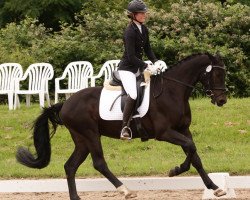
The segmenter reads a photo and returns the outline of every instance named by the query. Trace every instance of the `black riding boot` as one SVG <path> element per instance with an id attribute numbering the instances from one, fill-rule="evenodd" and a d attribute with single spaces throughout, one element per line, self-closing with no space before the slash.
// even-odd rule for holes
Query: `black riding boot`
<path id="1" fill-rule="evenodd" d="M 126 140 L 131 139 L 132 133 L 130 128 L 129 127 L 129 123 L 132 113 L 134 109 L 134 107 L 136 100 L 132 99 L 129 95 L 126 100 L 124 109 L 123 114 L 123 121 L 121 133 L 120 138 Z"/>

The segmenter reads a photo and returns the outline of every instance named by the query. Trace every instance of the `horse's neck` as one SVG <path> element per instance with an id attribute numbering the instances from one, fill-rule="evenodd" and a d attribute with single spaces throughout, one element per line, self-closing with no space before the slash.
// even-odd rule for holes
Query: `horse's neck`
<path id="1" fill-rule="evenodd" d="M 188 100 L 191 94 L 193 88 L 199 80 L 200 76 L 203 71 L 205 71 L 205 67 L 209 65 L 210 64 L 210 60 L 207 55 L 199 55 L 182 62 L 176 66 L 166 73 L 166 77 L 172 79 L 172 83 L 169 87 L 168 84 L 171 82 L 167 81 L 166 83 L 169 90 L 173 90 L 172 92 L 174 91 L 176 97 L 181 99 Z M 175 84 L 175 86 L 172 85 Z"/>
<path id="2" fill-rule="evenodd" d="M 209 65 L 210 63 L 210 62 L 209 58 L 205 55 L 199 55 L 201 56 L 197 56 L 187 61 L 184 61 L 180 64 L 173 68 L 173 70 L 167 75 L 170 77 L 183 82 L 184 83 L 191 85 L 195 85 L 199 79 L 201 72 L 205 70 L 205 67 Z"/>

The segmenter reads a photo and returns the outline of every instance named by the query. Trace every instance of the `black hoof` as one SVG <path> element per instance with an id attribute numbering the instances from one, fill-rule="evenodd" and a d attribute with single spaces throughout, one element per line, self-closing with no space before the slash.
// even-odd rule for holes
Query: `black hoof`
<path id="1" fill-rule="evenodd" d="M 170 177 L 176 176 L 180 174 L 180 168 L 179 167 L 175 167 L 175 168 L 170 170 L 169 174 L 169 178 Z"/>
<path id="2" fill-rule="evenodd" d="M 78 196 L 77 196 L 70 198 L 70 200 L 80 200 L 82 199 Z"/>
<path id="3" fill-rule="evenodd" d="M 173 177 L 176 176 L 175 169 L 176 168 L 172 169 L 169 171 L 169 177 Z"/>

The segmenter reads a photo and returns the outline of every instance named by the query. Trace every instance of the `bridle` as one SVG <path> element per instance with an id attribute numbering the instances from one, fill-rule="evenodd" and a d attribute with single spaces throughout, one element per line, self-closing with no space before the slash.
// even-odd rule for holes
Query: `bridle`
<path id="1" fill-rule="evenodd" d="M 209 65 L 206 69 L 205 73 L 203 73 L 202 77 L 201 75 L 201 80 L 205 80 L 204 81 L 205 92 L 207 96 L 212 98 L 212 96 L 214 100 L 218 98 L 220 96 L 226 93 L 229 90 L 225 87 L 213 87 L 210 81 L 211 81 L 210 79 L 213 68 L 217 68 L 221 69 L 225 71 L 227 69 L 223 66 L 213 65 Z M 215 90 L 219 90 L 223 91 L 218 95 L 216 95 L 212 92 Z"/>
<path id="2" fill-rule="evenodd" d="M 223 66 L 213 65 L 209 65 L 206 69 L 206 70 L 201 77 L 201 79 L 206 79 L 204 86 L 205 87 L 205 91 L 206 95 L 212 98 L 216 99 L 220 96 L 226 93 L 229 90 L 225 87 L 212 87 L 210 82 L 210 78 L 211 74 L 213 68 L 218 68 L 224 70 L 226 70 L 227 69 Z M 163 76 L 162 72 L 161 74 L 160 72 L 161 80 L 162 85 L 163 83 L 163 79 L 169 80 L 180 84 L 187 87 L 192 88 L 190 89 L 195 89 L 195 86 L 192 85 L 176 79 L 174 78 Z M 213 90 L 222 90 L 222 93 L 218 94 L 220 95 L 215 95 L 213 92 Z M 160 96 L 163 91 L 163 90 L 162 86 L 161 89 L 160 93 L 156 95 L 154 94 L 153 93 L 154 98 L 156 98 Z M 207 78 L 208 74 L 210 76 Z"/>

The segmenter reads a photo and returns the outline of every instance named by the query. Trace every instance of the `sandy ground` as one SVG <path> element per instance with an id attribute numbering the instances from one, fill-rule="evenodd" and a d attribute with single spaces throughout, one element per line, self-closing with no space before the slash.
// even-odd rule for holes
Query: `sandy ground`
<path id="1" fill-rule="evenodd" d="M 198 200 L 202 199 L 203 191 L 201 190 L 177 190 L 173 191 L 165 190 L 158 191 L 137 191 L 137 197 L 132 200 Z M 0 193 L 0 200 L 69 200 L 68 193 Z M 82 200 L 120 200 L 125 198 L 117 192 L 82 192 L 78 194 Z M 236 194 L 237 200 L 250 200 L 250 189 L 235 190 Z M 220 198 L 221 200 L 225 200 L 225 198 Z"/>

